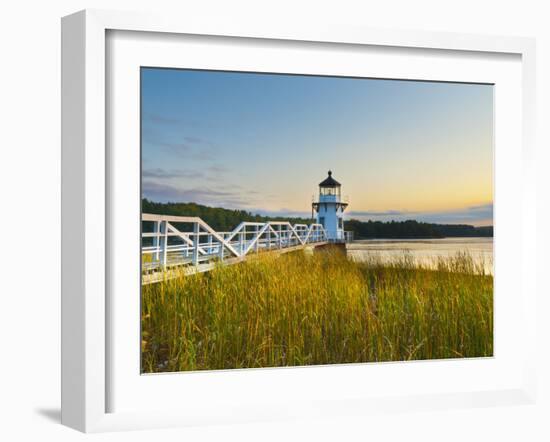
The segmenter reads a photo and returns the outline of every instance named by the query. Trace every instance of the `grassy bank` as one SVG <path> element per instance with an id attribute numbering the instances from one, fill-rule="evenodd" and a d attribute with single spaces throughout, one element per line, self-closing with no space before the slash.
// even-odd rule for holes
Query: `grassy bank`
<path id="1" fill-rule="evenodd" d="M 482 273 L 467 255 L 439 261 L 437 270 L 429 270 L 417 265 L 407 256 L 392 264 L 382 264 L 374 259 L 369 262 L 358 263 L 347 259 L 343 254 L 327 252 L 310 255 L 292 253 L 277 257 L 266 255 L 239 265 L 220 267 L 208 273 L 182 277 L 161 283 L 144 286 L 142 296 L 142 372 L 151 372 L 365 362 L 444 358 L 491 356 L 493 351 L 493 277 Z"/>

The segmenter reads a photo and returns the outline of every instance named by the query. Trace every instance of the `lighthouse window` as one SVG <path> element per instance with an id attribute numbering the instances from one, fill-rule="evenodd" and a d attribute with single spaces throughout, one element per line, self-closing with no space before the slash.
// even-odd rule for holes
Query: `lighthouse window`
<path id="1" fill-rule="evenodd" d="M 325 217 L 319 217 L 319 223 L 324 226 L 325 224 Z"/>
<path id="2" fill-rule="evenodd" d="M 329 195 L 331 196 L 335 195 L 339 196 L 340 194 L 340 188 L 336 187 L 321 187 L 320 190 L 320 194 L 321 196 L 325 196 Z"/>

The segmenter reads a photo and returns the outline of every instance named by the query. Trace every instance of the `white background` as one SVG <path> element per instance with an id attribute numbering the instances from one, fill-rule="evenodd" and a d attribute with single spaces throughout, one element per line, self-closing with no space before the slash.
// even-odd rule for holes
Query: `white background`
<path id="1" fill-rule="evenodd" d="M 89 437 L 99 440 L 237 440 L 430 440 L 549 440 L 550 392 L 549 322 L 545 320 L 550 304 L 547 298 L 541 299 L 539 307 L 540 397 L 537 406 L 507 407 L 482 409 L 371 415 L 364 418 L 342 418 L 326 421 L 305 421 L 177 430 L 149 431 L 85 436 L 59 425 L 60 291 L 59 259 L 60 217 L 60 17 L 85 7 L 145 10 L 154 7 L 141 0 L 126 1 L 74 0 L 43 2 L 22 0 L 3 5 L 0 14 L 1 51 L 0 90 L 1 143 L 0 186 L 2 190 L 0 228 L 3 251 L 0 255 L 2 273 L 0 323 L 0 438 L 7 440 L 79 440 Z M 548 80 L 550 76 L 550 13 L 544 10 L 544 1 L 473 1 L 447 2 L 427 0 L 374 2 L 270 1 L 193 2 L 156 0 L 154 8 L 158 11 L 167 8 L 174 13 L 225 16 L 244 15 L 253 20 L 350 23 L 382 28 L 399 28 L 534 36 L 538 38 L 538 141 L 540 153 L 537 171 L 541 189 L 548 186 L 549 145 L 550 99 Z M 550 262 L 543 254 L 549 248 L 548 233 L 542 223 L 539 227 L 539 275 L 546 274 L 544 263 Z M 548 218 L 548 193 L 540 190 L 538 213 L 541 220 Z M 550 293 L 549 284 L 539 278 L 540 293 Z"/>

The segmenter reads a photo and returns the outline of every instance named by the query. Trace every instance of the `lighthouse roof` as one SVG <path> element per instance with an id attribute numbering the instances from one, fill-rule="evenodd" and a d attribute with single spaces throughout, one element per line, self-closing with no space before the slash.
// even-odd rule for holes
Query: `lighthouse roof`
<path id="1" fill-rule="evenodd" d="M 332 177 L 332 172 L 330 169 L 328 172 L 328 176 L 325 180 L 320 183 L 319 184 L 320 187 L 338 187 L 342 185 Z"/>

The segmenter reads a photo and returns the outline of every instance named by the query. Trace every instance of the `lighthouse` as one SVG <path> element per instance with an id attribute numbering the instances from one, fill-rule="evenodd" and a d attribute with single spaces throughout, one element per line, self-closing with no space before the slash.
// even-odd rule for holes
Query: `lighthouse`
<path id="1" fill-rule="evenodd" d="M 345 240 L 343 214 L 348 204 L 342 201 L 341 192 L 341 184 L 332 177 L 332 171 L 328 170 L 328 177 L 319 184 L 319 194 L 318 201 L 312 202 L 312 211 L 316 214 L 317 222 L 323 226 L 327 234 L 329 240 L 337 242 Z"/>

